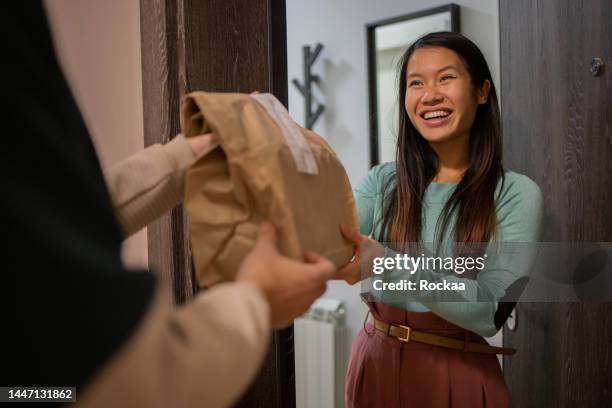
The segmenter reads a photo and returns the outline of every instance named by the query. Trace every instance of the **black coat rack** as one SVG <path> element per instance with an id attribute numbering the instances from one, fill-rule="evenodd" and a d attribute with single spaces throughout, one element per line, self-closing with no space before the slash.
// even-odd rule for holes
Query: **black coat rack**
<path id="1" fill-rule="evenodd" d="M 323 112 L 325 108 L 324 104 L 319 104 L 313 113 L 313 106 L 312 83 L 314 82 L 319 83 L 319 76 L 311 72 L 312 66 L 323 48 L 322 44 L 317 43 L 316 48 L 312 52 L 310 46 L 303 46 L 303 63 L 304 83 L 300 84 L 296 78 L 291 81 L 305 98 L 305 126 L 308 130 L 312 128 L 319 117 Z"/>

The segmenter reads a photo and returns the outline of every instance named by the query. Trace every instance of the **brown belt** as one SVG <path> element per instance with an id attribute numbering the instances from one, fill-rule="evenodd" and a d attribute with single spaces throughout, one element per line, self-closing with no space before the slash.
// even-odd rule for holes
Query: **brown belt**
<path id="1" fill-rule="evenodd" d="M 491 346 L 487 344 L 477 343 L 469 341 L 469 333 L 465 332 L 466 335 L 464 340 L 457 339 L 415 330 L 408 326 L 384 322 L 375 318 L 374 316 L 370 316 L 373 326 L 378 330 L 401 341 L 406 342 L 412 341 L 469 352 L 511 355 L 517 351 L 512 348 L 497 347 Z"/>

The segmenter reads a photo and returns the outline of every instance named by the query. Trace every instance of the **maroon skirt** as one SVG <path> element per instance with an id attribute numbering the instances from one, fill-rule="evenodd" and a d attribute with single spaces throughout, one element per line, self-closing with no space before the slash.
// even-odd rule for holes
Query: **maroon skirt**
<path id="1" fill-rule="evenodd" d="M 352 347 L 345 385 L 345 400 L 347 408 L 377 407 L 394 408 L 406 407 L 463 408 L 493 407 L 498 408 L 508 407 L 510 398 L 496 355 L 462 351 L 415 342 L 406 343 L 385 334 L 367 323 L 359 333 Z M 410 326 L 417 330 L 463 339 L 467 331 L 472 342 L 486 343 L 485 339 L 445 320 L 431 312 L 410 312 L 375 301 L 367 301 L 370 311 L 378 320 Z"/>

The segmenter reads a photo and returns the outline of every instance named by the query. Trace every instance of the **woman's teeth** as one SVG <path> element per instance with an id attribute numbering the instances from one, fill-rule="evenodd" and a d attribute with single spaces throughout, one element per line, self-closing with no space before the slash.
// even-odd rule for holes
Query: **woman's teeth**
<path id="1" fill-rule="evenodd" d="M 424 119 L 429 120 L 427 119 L 432 119 L 440 117 L 445 117 L 451 114 L 449 113 L 451 112 L 441 111 L 435 111 L 433 112 L 426 112 L 424 115 Z"/>

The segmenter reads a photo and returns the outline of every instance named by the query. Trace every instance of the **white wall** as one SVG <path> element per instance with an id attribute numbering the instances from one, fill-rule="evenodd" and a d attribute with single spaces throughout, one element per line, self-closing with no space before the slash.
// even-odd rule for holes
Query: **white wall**
<path id="1" fill-rule="evenodd" d="M 289 110 L 294 119 L 303 124 L 303 98 L 291 83 L 292 78 L 302 79 L 302 46 L 322 43 L 324 48 L 312 70 L 321 76 L 321 89 L 316 92 L 317 97 L 326 105 L 326 110 L 313 129 L 326 138 L 339 155 L 353 184 L 364 177 L 370 167 L 366 43 L 365 24 L 376 21 L 447 4 L 447 1 L 407 0 L 287 0 L 287 38 L 289 93 Z M 481 49 L 489 64 L 496 88 L 499 92 L 499 33 L 497 0 L 456 0 L 460 8 L 461 32 L 476 43 Z M 326 296 L 342 299 L 347 307 L 348 325 L 353 337 L 362 326 L 366 309 L 359 299 L 359 284 L 351 287 L 341 282 L 333 282 L 328 285 Z M 493 342 L 499 344 L 502 338 L 498 336 Z"/>
<path id="2" fill-rule="evenodd" d="M 55 47 L 63 70 L 87 125 L 103 168 L 111 165 L 143 149 L 144 143 L 142 96 L 139 0 L 46 0 L 45 6 L 50 22 Z M 123 243 L 122 256 L 127 266 L 146 266 L 148 257 L 146 228 Z"/>

